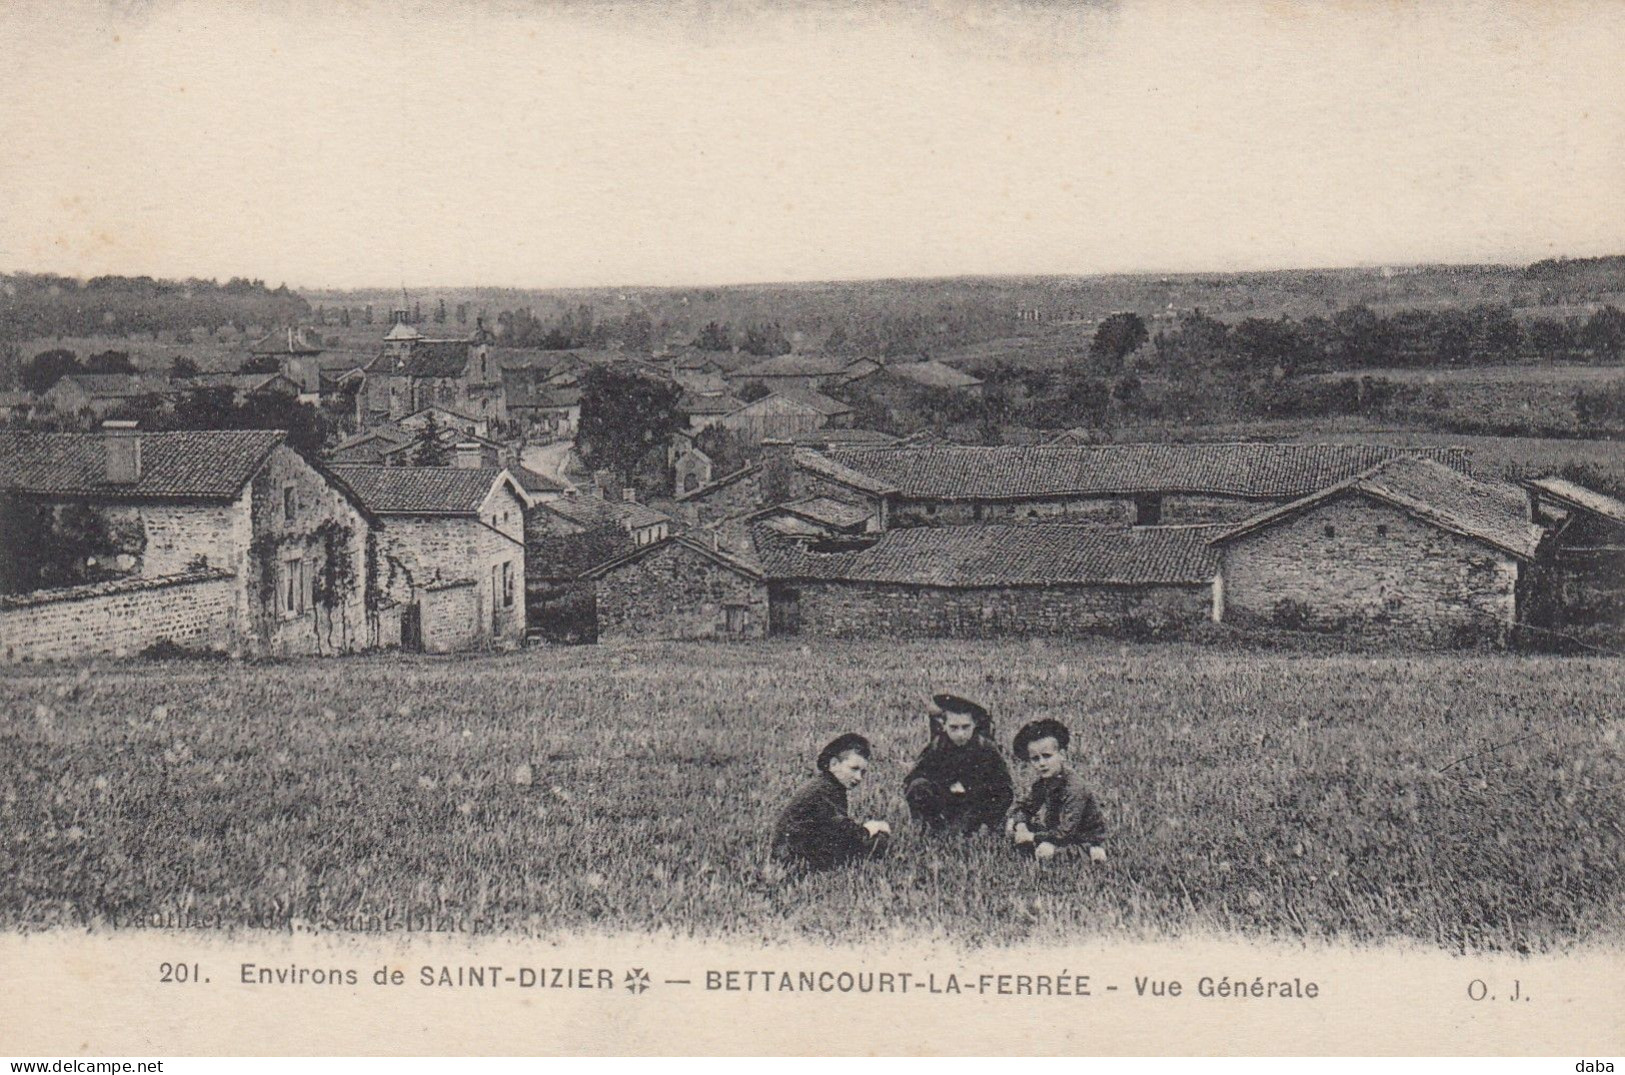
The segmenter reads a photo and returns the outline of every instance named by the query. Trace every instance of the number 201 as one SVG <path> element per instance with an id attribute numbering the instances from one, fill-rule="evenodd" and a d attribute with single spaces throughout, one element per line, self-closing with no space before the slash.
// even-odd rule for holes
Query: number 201
<path id="1" fill-rule="evenodd" d="M 201 977 L 199 964 L 173 963 L 160 963 L 160 983 L 184 983 L 201 981 Z"/>

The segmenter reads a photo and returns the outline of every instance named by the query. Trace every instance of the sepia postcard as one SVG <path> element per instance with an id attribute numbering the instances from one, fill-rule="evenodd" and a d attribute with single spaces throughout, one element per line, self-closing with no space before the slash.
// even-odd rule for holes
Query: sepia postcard
<path id="1" fill-rule="evenodd" d="M 17 1061 L 198 1056 L 804 1055 L 1557 1056 L 1594 1071 L 1625 1050 L 1625 190 L 1625 3 L 1060 0 L 201 3 L 0 1 L 0 826 L 0 1052 Z"/>

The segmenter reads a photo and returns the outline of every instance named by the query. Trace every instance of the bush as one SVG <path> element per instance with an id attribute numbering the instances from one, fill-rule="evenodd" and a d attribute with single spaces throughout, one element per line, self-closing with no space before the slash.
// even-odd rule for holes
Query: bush
<path id="1" fill-rule="evenodd" d="M 160 638 L 143 649 L 137 655 L 139 659 L 151 661 L 192 660 L 217 661 L 226 659 L 226 654 L 217 650 L 209 649 L 196 649 L 184 646 L 167 638 Z"/>
<path id="2" fill-rule="evenodd" d="M 1313 612 L 1307 604 L 1290 598 L 1283 598 L 1274 605 L 1271 616 L 1271 622 L 1274 626 L 1291 630 L 1305 630 L 1313 623 Z"/>

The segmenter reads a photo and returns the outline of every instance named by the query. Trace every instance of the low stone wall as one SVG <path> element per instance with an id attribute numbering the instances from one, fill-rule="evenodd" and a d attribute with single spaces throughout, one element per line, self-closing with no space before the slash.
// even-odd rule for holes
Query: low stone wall
<path id="1" fill-rule="evenodd" d="M 768 634 L 769 610 L 766 584 L 729 569 L 679 543 L 671 543 L 605 573 L 595 581 L 598 639 L 605 640 L 620 638 L 674 638 L 678 639 L 759 638 Z"/>
<path id="2" fill-rule="evenodd" d="M 1212 592 L 1211 585 L 1075 586 L 950 589 L 946 588 L 822 581 L 794 584 L 798 634 L 818 637 L 973 638 L 1012 636 L 1076 636 L 1114 630 L 1154 631 L 1201 622 L 1211 616 Z"/>
<path id="3" fill-rule="evenodd" d="M 0 658 L 9 661 L 61 660 L 95 656 L 129 656 L 163 639 L 192 650 L 231 650 L 237 647 L 237 579 L 224 571 L 205 570 L 158 577 L 141 577 L 0 597 Z"/>

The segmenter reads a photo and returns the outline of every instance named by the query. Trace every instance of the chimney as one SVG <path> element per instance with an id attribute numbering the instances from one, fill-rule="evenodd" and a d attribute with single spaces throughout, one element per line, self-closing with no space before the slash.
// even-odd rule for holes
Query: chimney
<path id="1" fill-rule="evenodd" d="M 792 498 L 792 491 L 794 472 L 794 443 L 787 439 L 764 438 L 761 442 L 763 470 L 763 496 L 768 504 L 779 503 Z"/>
<path id="2" fill-rule="evenodd" d="M 624 502 L 631 503 L 636 503 L 636 490 L 629 486 L 622 489 L 622 498 Z"/>
<path id="3" fill-rule="evenodd" d="M 474 442 L 460 442 L 453 447 L 453 466 L 460 469 L 480 469 L 483 465 L 483 452 L 481 446 Z"/>
<path id="4" fill-rule="evenodd" d="M 619 499 L 619 484 L 613 471 L 607 469 L 593 470 L 593 479 L 597 489 L 599 497 L 604 500 L 614 500 Z"/>
<path id="5" fill-rule="evenodd" d="M 109 483 L 129 485 L 138 481 L 141 474 L 141 447 L 137 421 L 119 420 L 109 420 L 102 423 L 106 468 L 106 479 Z"/>

